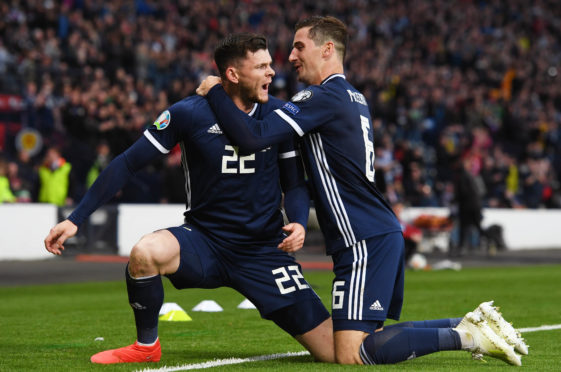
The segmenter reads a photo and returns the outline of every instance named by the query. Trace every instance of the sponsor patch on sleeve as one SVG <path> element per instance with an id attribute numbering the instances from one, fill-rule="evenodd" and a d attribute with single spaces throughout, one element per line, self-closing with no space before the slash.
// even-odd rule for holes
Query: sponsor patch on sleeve
<path id="1" fill-rule="evenodd" d="M 168 127 L 170 123 L 171 117 L 170 119 L 170 114 L 169 110 L 163 111 L 153 124 L 155 127 L 156 125 L 157 130 L 162 130 Z"/>
<path id="2" fill-rule="evenodd" d="M 296 115 L 299 111 L 300 113 L 300 108 L 299 108 L 291 102 L 286 102 L 282 109 L 284 109 L 288 111 L 294 115 Z"/>

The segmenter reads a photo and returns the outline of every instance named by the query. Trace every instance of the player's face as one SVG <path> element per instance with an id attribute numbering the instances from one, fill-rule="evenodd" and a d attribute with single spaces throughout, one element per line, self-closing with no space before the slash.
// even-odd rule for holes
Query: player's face
<path id="1" fill-rule="evenodd" d="M 240 94 L 242 99 L 247 102 L 267 103 L 268 99 L 268 90 L 275 73 L 271 66 L 272 59 L 268 51 L 262 49 L 255 52 L 248 52 L 246 58 L 242 61 L 237 69 L 238 73 Z"/>
<path id="2" fill-rule="evenodd" d="M 320 65 L 322 60 L 321 56 L 322 50 L 321 46 L 316 46 L 313 40 L 308 37 L 308 34 L 310 27 L 305 27 L 296 31 L 293 42 L 293 48 L 289 57 L 289 61 L 294 67 L 298 75 L 298 80 L 307 84 L 321 84 Z"/>

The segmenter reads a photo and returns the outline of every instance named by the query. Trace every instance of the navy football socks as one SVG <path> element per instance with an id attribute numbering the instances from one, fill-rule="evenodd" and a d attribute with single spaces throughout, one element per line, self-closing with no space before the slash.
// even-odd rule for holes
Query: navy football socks
<path id="1" fill-rule="evenodd" d="M 364 364 L 391 364 L 411 359 L 439 351 L 448 350 L 461 350 L 461 342 L 459 334 L 451 328 L 417 328 L 402 326 L 400 327 L 390 326 L 379 332 L 376 332 L 368 336 L 363 342 L 360 348 L 360 356 Z"/>
<path id="2" fill-rule="evenodd" d="M 422 328 L 454 328 L 460 323 L 463 318 L 446 318 L 442 319 L 428 320 L 403 322 L 394 324 L 388 326 L 384 326 L 384 330 L 385 329 L 396 327 Z"/>
<path id="3" fill-rule="evenodd" d="M 132 278 L 129 273 L 127 264 L 126 273 L 126 280 L 129 303 L 133 310 L 137 332 L 137 342 L 144 344 L 152 344 L 157 340 L 158 334 L 158 318 L 160 309 L 163 303 L 164 297 L 163 287 L 160 275 L 138 278 Z"/>

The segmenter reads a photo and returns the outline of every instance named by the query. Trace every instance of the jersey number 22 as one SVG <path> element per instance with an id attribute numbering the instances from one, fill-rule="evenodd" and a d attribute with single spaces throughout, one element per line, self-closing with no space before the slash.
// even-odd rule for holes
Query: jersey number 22
<path id="1" fill-rule="evenodd" d="M 255 173 L 255 168 L 250 167 L 246 162 L 255 160 L 255 154 L 253 154 L 242 156 L 238 156 L 238 148 L 230 145 L 225 145 L 225 149 L 226 153 L 222 158 L 222 174 L 235 174 L 239 173 L 242 174 L 246 174 Z"/>

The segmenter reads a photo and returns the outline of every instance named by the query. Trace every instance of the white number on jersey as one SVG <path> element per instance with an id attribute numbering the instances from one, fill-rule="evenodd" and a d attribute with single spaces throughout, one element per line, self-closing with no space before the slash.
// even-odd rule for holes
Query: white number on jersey
<path id="1" fill-rule="evenodd" d="M 255 169 L 248 166 L 246 162 L 255 160 L 255 154 L 245 155 L 247 156 L 238 156 L 238 147 L 233 146 L 229 145 L 225 145 L 225 151 L 227 152 L 222 158 L 222 173 L 235 174 L 239 173 L 242 174 L 246 174 L 255 173 Z"/>
<path id="2" fill-rule="evenodd" d="M 369 134 L 371 126 L 368 118 L 362 115 L 361 116 L 361 125 L 363 133 L 363 137 L 365 146 L 365 159 L 366 157 L 365 166 L 365 174 L 367 178 L 370 182 L 374 182 L 374 172 L 375 174 L 374 165 L 375 155 L 374 150 L 374 146 L 373 142 L 369 138 Z"/>
<path id="3" fill-rule="evenodd" d="M 344 291 L 338 290 L 339 287 L 344 286 L 345 282 L 343 281 L 337 281 L 333 283 L 332 298 L 332 309 L 334 310 L 343 308 L 344 295 L 345 293 Z"/>
<path id="4" fill-rule="evenodd" d="M 273 275 L 280 274 L 280 277 L 276 278 L 275 281 L 278 287 L 281 294 L 285 294 L 295 292 L 297 286 L 299 290 L 308 289 L 310 287 L 306 284 L 303 283 L 299 280 L 304 279 L 297 265 L 294 265 L 286 267 L 280 267 L 276 269 L 272 270 Z M 296 287 L 293 285 L 287 287 L 284 283 L 292 281 L 296 284 Z M 289 275 L 288 271 L 293 272 L 293 275 Z"/>

